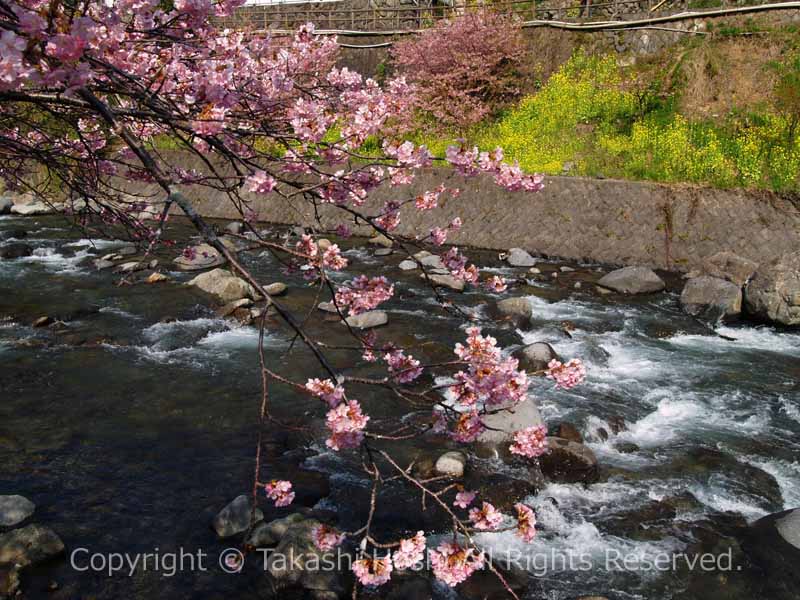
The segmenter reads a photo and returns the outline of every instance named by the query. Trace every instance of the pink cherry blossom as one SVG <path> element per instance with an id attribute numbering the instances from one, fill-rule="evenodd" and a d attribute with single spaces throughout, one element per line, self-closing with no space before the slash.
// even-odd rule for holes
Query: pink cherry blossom
<path id="1" fill-rule="evenodd" d="M 497 529 L 502 522 L 503 516 L 491 503 L 483 502 L 481 508 L 472 508 L 469 513 L 469 518 L 476 529 L 491 531 Z"/>
<path id="2" fill-rule="evenodd" d="M 384 359 L 389 366 L 389 371 L 394 375 L 394 379 L 399 383 L 408 383 L 415 380 L 422 374 L 423 370 L 420 366 L 420 362 L 409 355 L 405 355 L 402 350 L 395 350 L 385 354 Z"/>
<path id="3" fill-rule="evenodd" d="M 329 379 L 322 380 L 316 379 L 309 379 L 305 385 L 306 389 L 316 396 L 322 399 L 333 409 L 343 402 L 345 393 L 343 387 L 336 385 Z"/>
<path id="4" fill-rule="evenodd" d="M 322 256 L 322 266 L 334 271 L 338 271 L 344 269 L 349 264 L 347 259 L 342 256 L 340 248 L 337 244 L 333 244 L 326 249 Z"/>
<path id="5" fill-rule="evenodd" d="M 526 505 L 521 503 L 516 503 L 514 506 L 517 512 L 517 520 L 518 522 L 516 532 L 518 536 L 528 543 L 532 542 L 536 534 L 536 516 L 532 509 Z"/>
<path id="6" fill-rule="evenodd" d="M 295 493 L 292 490 L 292 483 L 284 480 L 274 480 L 265 485 L 265 490 L 268 497 L 275 502 L 275 507 L 284 507 L 290 505 L 293 501 L 295 497 Z"/>
<path id="7" fill-rule="evenodd" d="M 384 558 L 363 558 L 354 562 L 352 566 L 352 570 L 362 585 L 367 586 L 379 586 L 384 584 L 390 580 L 393 568 L 391 559 L 388 556 Z"/>
<path id="8" fill-rule="evenodd" d="M 262 170 L 256 170 L 253 174 L 247 177 L 246 182 L 248 187 L 248 191 L 260 194 L 268 194 L 275 188 L 276 180 L 271 176 Z"/>
<path id="9" fill-rule="evenodd" d="M 509 448 L 512 453 L 531 458 L 535 458 L 544 454 L 547 450 L 547 428 L 543 425 L 534 426 L 515 432 L 513 436 L 513 443 Z"/>
<path id="10" fill-rule="evenodd" d="M 436 227 L 432 229 L 430 234 L 432 243 L 437 246 L 443 245 L 446 241 L 448 233 L 446 229 Z"/>
<path id="11" fill-rule="evenodd" d="M 340 545 L 344 540 L 346 536 L 332 528 L 323 524 L 313 526 L 311 533 L 312 539 L 315 545 L 319 550 L 328 551 Z"/>
<path id="12" fill-rule="evenodd" d="M 470 443 L 475 441 L 485 428 L 481 419 L 477 412 L 473 410 L 467 413 L 462 414 L 457 420 L 451 435 L 454 440 L 463 443 Z"/>
<path id="13" fill-rule="evenodd" d="M 580 359 L 572 359 L 565 364 L 553 358 L 548 364 L 548 368 L 546 373 L 547 377 L 556 381 L 556 388 L 570 389 L 583 382 L 586 376 L 586 369 Z"/>
<path id="14" fill-rule="evenodd" d="M 494 292 L 501 293 L 508 289 L 507 281 L 503 277 L 499 276 L 493 276 L 485 282 L 485 287 L 490 290 Z"/>
<path id="15" fill-rule="evenodd" d="M 426 546 L 426 539 L 423 531 L 418 531 L 414 537 L 402 539 L 398 549 L 393 553 L 392 558 L 395 568 L 401 570 L 411 568 L 422 562 L 424 558 L 424 554 Z"/>
<path id="16" fill-rule="evenodd" d="M 465 549 L 455 542 L 444 542 L 435 550 L 430 551 L 430 560 L 433 572 L 435 577 L 450 587 L 454 587 L 467 579 L 477 570 L 481 569 L 484 564 L 484 556 L 482 552 L 478 553 L 472 548 Z"/>
<path id="17" fill-rule="evenodd" d="M 477 495 L 477 493 L 473 491 L 461 491 L 456 494 L 455 499 L 453 505 L 460 508 L 465 509 L 472 503 Z"/>
<path id="18" fill-rule="evenodd" d="M 357 447 L 364 437 L 363 431 L 370 417 L 363 414 L 359 403 L 355 400 L 341 403 L 327 413 L 326 423 L 332 434 L 326 441 L 326 445 L 334 450 Z"/>
<path id="19" fill-rule="evenodd" d="M 348 308 L 350 315 L 358 314 L 375 308 L 380 304 L 390 299 L 394 292 L 394 286 L 390 284 L 384 276 L 369 278 L 362 274 L 339 288 L 336 292 L 336 302 L 338 306 Z"/>

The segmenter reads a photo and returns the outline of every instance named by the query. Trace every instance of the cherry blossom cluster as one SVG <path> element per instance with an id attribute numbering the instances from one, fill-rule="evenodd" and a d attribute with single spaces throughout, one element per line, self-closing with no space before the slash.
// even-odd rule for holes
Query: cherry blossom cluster
<path id="1" fill-rule="evenodd" d="M 536 533 L 536 517 L 534 511 L 528 506 L 522 503 L 516 503 L 514 506 L 517 512 L 517 526 L 516 533 L 521 539 L 527 543 L 531 543 L 535 537 Z"/>
<path id="2" fill-rule="evenodd" d="M 420 366 L 420 362 L 410 355 L 406 355 L 402 350 L 397 349 L 385 354 L 384 359 L 387 363 L 390 372 L 397 383 L 409 383 L 415 380 L 422 374 L 423 370 Z"/>
<path id="3" fill-rule="evenodd" d="M 549 362 L 546 374 L 548 378 L 555 380 L 556 384 L 556 388 L 570 389 L 583 382 L 586 376 L 586 369 L 580 359 L 572 359 L 563 365 L 559 360 L 554 359 Z"/>
<path id="4" fill-rule="evenodd" d="M 491 503 L 483 502 L 481 508 L 472 508 L 469 512 L 469 518 L 475 528 L 479 530 L 493 531 L 499 527 L 503 520 L 503 516 Z"/>
<path id="5" fill-rule="evenodd" d="M 423 531 L 418 531 L 413 537 L 402 539 L 399 543 L 399 548 L 393 552 L 392 557 L 395 569 L 402 570 L 414 567 L 423 561 L 426 544 L 426 539 Z"/>
<path id="6" fill-rule="evenodd" d="M 324 551 L 328 551 L 342 544 L 346 536 L 335 529 L 323 524 L 320 524 L 313 527 L 311 532 L 312 540 L 318 549 Z"/>
<path id="7" fill-rule="evenodd" d="M 513 443 L 509 448 L 512 453 L 530 458 L 535 458 L 540 456 L 547 451 L 547 428 L 543 425 L 534 426 L 515 432 L 513 436 Z"/>
<path id="8" fill-rule="evenodd" d="M 354 562 L 351 569 L 363 586 L 379 586 L 384 584 L 390 580 L 393 569 L 392 559 L 388 556 L 381 558 L 375 558 L 365 557 Z"/>
<path id="9" fill-rule="evenodd" d="M 322 399 L 328 404 L 330 408 L 335 408 L 345 400 L 345 392 L 343 387 L 335 384 L 329 379 L 322 380 L 315 378 L 307 381 L 305 388 L 314 395 Z"/>
<path id="10" fill-rule="evenodd" d="M 435 577 L 449 586 L 454 587 L 467 579 L 477 570 L 483 568 L 485 560 L 483 552 L 478 552 L 472 548 L 465 548 L 454 542 L 445 542 L 429 553 L 430 561 Z"/>
<path id="11" fill-rule="evenodd" d="M 326 441 L 326 445 L 333 450 L 338 450 L 357 447 L 363 441 L 365 428 L 370 417 L 363 414 L 359 401 L 351 400 L 343 402 L 328 412 L 326 418 L 326 424 L 332 435 Z"/>
<path id="12" fill-rule="evenodd" d="M 393 296 L 394 286 L 390 284 L 386 277 L 381 276 L 369 278 L 365 275 L 360 275 L 348 283 L 339 287 L 336 292 L 336 304 L 341 307 L 349 308 L 349 315 L 356 315 L 373 309 Z"/>
<path id="13" fill-rule="evenodd" d="M 267 497 L 274 501 L 276 507 L 284 507 L 290 505 L 293 501 L 295 497 L 295 493 L 292 489 L 292 483 L 285 480 L 273 480 L 265 485 L 265 490 Z"/>
<path id="14" fill-rule="evenodd" d="M 296 245 L 296 250 L 300 253 L 305 255 L 307 261 L 305 265 L 318 269 L 326 268 L 335 271 L 343 270 L 348 264 L 347 259 L 342 256 L 338 244 L 331 244 L 325 251 L 320 251 L 319 246 L 310 235 L 304 234 Z"/>

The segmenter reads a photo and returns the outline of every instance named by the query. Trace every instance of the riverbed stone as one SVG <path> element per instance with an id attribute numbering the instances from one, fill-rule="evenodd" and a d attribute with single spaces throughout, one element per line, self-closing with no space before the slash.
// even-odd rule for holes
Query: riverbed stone
<path id="1" fill-rule="evenodd" d="M 225 227 L 225 231 L 230 234 L 237 235 L 241 235 L 244 230 L 244 224 L 239 221 L 235 221 L 228 223 Z"/>
<path id="2" fill-rule="evenodd" d="M 535 265 L 537 261 L 537 259 L 533 257 L 526 251 L 520 248 L 510 248 L 506 257 L 506 262 L 510 265 L 516 267 L 531 267 Z"/>
<path id="3" fill-rule="evenodd" d="M 276 545 L 286 533 L 291 526 L 303 521 L 307 518 L 299 513 L 293 513 L 283 518 L 277 519 L 267 522 L 261 522 L 256 525 L 246 540 L 246 544 L 258 548 L 262 548 Z"/>
<path id="4" fill-rule="evenodd" d="M 147 268 L 147 264 L 143 262 L 139 261 L 127 261 L 129 262 L 122 263 L 116 266 L 115 271 L 121 273 L 132 273 L 138 271 L 143 270 Z"/>
<path id="5" fill-rule="evenodd" d="M 723 251 L 706 258 L 703 262 L 703 270 L 704 274 L 714 277 L 721 278 L 733 283 L 741 288 L 749 281 L 758 268 L 758 264 L 750 260 L 728 251 Z"/>
<path id="6" fill-rule="evenodd" d="M 44 215 L 54 212 L 54 208 L 39 200 L 33 200 L 29 202 L 15 203 L 11 208 L 9 212 L 23 216 Z"/>
<path id="7" fill-rule="evenodd" d="M 757 318 L 788 326 L 795 326 L 800 325 L 800 251 L 787 254 L 758 269 L 745 289 L 745 303 L 748 312 Z"/>
<path id="8" fill-rule="evenodd" d="M 18 595 L 20 588 L 20 580 L 19 576 L 20 570 L 16 565 L 0 565 L 0 599 L 13 598 Z"/>
<path id="9" fill-rule="evenodd" d="M 13 203 L 11 198 L 7 196 L 0 196 L 0 215 L 10 214 Z"/>
<path id="10" fill-rule="evenodd" d="M 285 294 L 287 291 L 288 287 L 285 283 L 281 282 L 275 282 L 264 287 L 264 289 L 269 296 L 279 296 Z"/>
<path id="11" fill-rule="evenodd" d="M 256 298 L 256 292 L 250 284 L 226 270 L 217 268 L 199 275 L 187 283 L 188 285 L 196 287 L 204 292 L 212 295 L 225 304 L 247 297 L 252 298 Z"/>
<path id="12" fill-rule="evenodd" d="M 763 570 L 765 577 L 765 584 L 770 593 L 769 598 L 776 600 L 788 600 L 797 598 L 797 591 L 800 587 L 800 572 L 797 568 L 800 563 L 800 507 L 768 515 L 758 520 L 750 526 L 743 543 L 744 550 L 753 561 Z"/>
<path id="13" fill-rule="evenodd" d="M 368 244 L 380 246 L 387 248 L 391 248 L 393 245 L 393 241 L 383 234 L 378 235 L 373 237 L 368 240 Z"/>
<path id="14" fill-rule="evenodd" d="M 488 428 L 478 436 L 477 441 L 482 444 L 496 447 L 506 445 L 512 441 L 514 432 L 530 427 L 544 424 L 537 405 L 532 398 L 528 398 L 512 406 L 506 406 L 506 410 L 483 416 L 482 420 Z M 502 405 L 496 408 L 504 408 Z"/>
<path id="15" fill-rule="evenodd" d="M 254 521 L 251 521 L 252 511 L 252 497 L 243 494 L 237 497 L 221 510 L 214 519 L 212 525 L 219 538 L 224 539 L 245 531 L 253 524 L 263 520 L 263 512 L 258 508 L 256 508 Z"/>
<path id="16" fill-rule="evenodd" d="M 38 564 L 61 554 L 64 550 L 64 544 L 57 534 L 50 528 L 35 524 L 31 524 L 24 527 L 12 530 L 0 536 L 0 564 L 6 564 L 17 565 L 22 568 Z"/>
<path id="17" fill-rule="evenodd" d="M 2 495 L 0 498 L 0 526 L 7 527 L 12 527 L 18 525 L 33 514 L 35 510 L 35 504 L 23 496 L 17 495 Z"/>
<path id="18" fill-rule="evenodd" d="M 522 348 L 513 354 L 519 361 L 520 367 L 530 372 L 538 372 L 546 369 L 549 362 L 554 359 L 560 360 L 559 355 L 549 343 L 543 342 L 536 342 Z"/>
<path id="19" fill-rule="evenodd" d="M 742 308 L 742 292 L 741 287 L 727 280 L 709 276 L 701 276 L 687 281 L 680 297 L 681 306 L 686 313 L 695 316 L 700 316 L 708 318 L 714 321 L 724 317 L 734 317 L 740 315 Z"/>
<path id="20" fill-rule="evenodd" d="M 400 262 L 398 266 L 401 270 L 413 270 L 418 268 L 417 262 L 407 259 Z"/>
<path id="21" fill-rule="evenodd" d="M 445 287 L 462 293 L 465 287 L 465 282 L 450 275 L 440 274 L 426 274 L 421 274 L 421 278 L 429 280 L 435 287 Z"/>
<path id="22" fill-rule="evenodd" d="M 324 252 L 328 250 L 333 244 L 334 243 L 330 240 L 326 238 L 321 238 L 317 240 L 317 245 L 320 251 Z"/>
<path id="23" fill-rule="evenodd" d="M 576 426 L 568 422 L 562 422 L 549 429 L 551 436 L 558 437 L 579 443 L 583 443 L 583 436 Z"/>
<path id="24" fill-rule="evenodd" d="M 320 302 L 317 306 L 318 309 L 325 312 L 334 314 L 338 314 L 336 306 L 332 301 L 328 302 Z"/>
<path id="25" fill-rule="evenodd" d="M 419 262 L 426 267 L 430 267 L 433 269 L 446 269 L 442 259 L 439 255 L 429 254 L 419 259 Z"/>
<path id="26" fill-rule="evenodd" d="M 5 259 L 14 259 L 31 256 L 33 251 L 29 245 L 20 243 L 13 243 L 0 247 L 0 258 Z"/>
<path id="27" fill-rule="evenodd" d="M 241 308 L 250 307 L 253 303 L 252 299 L 247 298 L 243 298 L 229 303 L 217 310 L 215 314 L 219 317 L 223 318 L 232 315 L 236 310 Z"/>
<path id="28" fill-rule="evenodd" d="M 527 297 L 513 297 L 500 300 L 496 303 L 497 310 L 501 315 L 524 321 L 528 320 L 533 316 L 533 312 L 531 304 Z"/>
<path id="29" fill-rule="evenodd" d="M 114 267 L 115 263 L 110 260 L 97 259 L 92 262 L 97 270 L 105 270 Z"/>
<path id="30" fill-rule="evenodd" d="M 659 292 L 665 289 L 665 283 L 652 269 L 641 266 L 629 266 L 610 272 L 600 279 L 597 283 L 601 286 L 623 294 L 639 294 Z"/>
<path id="31" fill-rule="evenodd" d="M 322 551 L 317 548 L 313 540 L 312 530 L 322 523 L 314 519 L 306 519 L 289 526 L 281 538 L 273 553 L 269 554 L 264 562 L 265 569 L 275 589 L 280 595 L 283 590 L 300 588 L 311 593 L 314 598 L 334 599 L 345 594 L 342 573 L 336 569 L 319 568 L 329 560 L 336 560 L 336 550 Z"/>
<path id="32" fill-rule="evenodd" d="M 393 253 L 393 249 L 391 248 L 378 248 L 378 249 L 374 251 L 373 255 L 377 257 L 383 257 L 391 255 Z"/>
<path id="33" fill-rule="evenodd" d="M 440 456 L 436 462 L 434 468 L 437 474 L 457 478 L 463 477 L 467 461 L 466 455 L 458 451 L 450 451 Z"/>
<path id="34" fill-rule="evenodd" d="M 357 329 L 365 329 L 377 327 L 384 325 L 388 323 L 388 317 L 387 312 L 375 310 L 373 311 L 369 311 L 355 315 L 348 316 L 344 321 L 351 327 Z"/>
<path id="35" fill-rule="evenodd" d="M 547 441 L 548 451 L 539 458 L 539 462 L 543 475 L 550 480 L 562 483 L 591 483 L 597 480 L 598 474 L 598 462 L 594 453 L 588 446 L 572 441 L 563 438 L 548 436 Z"/>
<path id="36" fill-rule="evenodd" d="M 211 246 L 205 243 L 193 247 L 190 256 L 183 254 L 174 259 L 174 263 L 182 270 L 187 271 L 202 270 L 220 266 L 226 263 L 225 257 L 217 250 Z"/>

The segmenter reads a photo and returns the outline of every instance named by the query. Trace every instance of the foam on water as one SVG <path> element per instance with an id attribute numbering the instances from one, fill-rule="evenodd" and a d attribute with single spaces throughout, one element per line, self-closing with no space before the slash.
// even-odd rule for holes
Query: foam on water
<path id="1" fill-rule="evenodd" d="M 748 351 L 755 350 L 766 351 L 795 356 L 800 355 L 800 334 L 781 332 L 769 327 L 733 327 L 721 326 L 716 328 L 716 332 L 725 337 L 706 335 L 676 335 L 669 339 L 670 344 L 706 351 L 715 352 Z"/>
<path id="2" fill-rule="evenodd" d="M 748 463 L 768 473 L 774 477 L 780 488 L 783 499 L 783 509 L 786 510 L 800 507 L 800 487 L 797 486 L 800 479 L 800 462 L 791 462 L 775 459 L 742 458 Z"/>
<path id="3" fill-rule="evenodd" d="M 780 396 L 779 399 L 781 410 L 784 414 L 795 422 L 800 423 L 800 406 L 797 400 L 793 401 L 784 396 Z"/>
<path id="4" fill-rule="evenodd" d="M 77 252 L 71 256 L 66 256 L 61 254 L 53 248 L 42 247 L 34 249 L 32 255 L 18 259 L 21 263 L 29 263 L 40 264 L 59 273 L 73 273 L 82 271 L 80 264 L 92 255 L 89 251 L 83 250 Z"/>
<path id="5" fill-rule="evenodd" d="M 101 249 L 112 248 L 131 245 L 131 243 L 123 240 L 117 240 L 86 238 L 64 244 L 65 247 L 71 247 L 90 248 Z"/>

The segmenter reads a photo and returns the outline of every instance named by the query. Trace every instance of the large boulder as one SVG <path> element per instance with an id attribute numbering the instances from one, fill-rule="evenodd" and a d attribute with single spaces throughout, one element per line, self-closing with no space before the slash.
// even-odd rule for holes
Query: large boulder
<path id="1" fill-rule="evenodd" d="M 428 280 L 436 287 L 445 287 L 459 292 L 463 292 L 466 283 L 461 279 L 456 278 L 451 275 L 439 274 L 426 274 L 421 274 L 421 278 Z"/>
<path id="2" fill-rule="evenodd" d="M 64 550 L 64 544 L 57 534 L 50 529 L 39 525 L 32 524 L 21 528 L 12 530 L 0 536 L 0 565 L 4 564 L 17 565 L 22 568 L 38 564 L 61 554 Z"/>
<path id="3" fill-rule="evenodd" d="M 312 530 L 321 523 L 313 519 L 305 519 L 292 524 L 286 529 L 274 551 L 267 556 L 263 564 L 279 596 L 282 591 L 299 588 L 308 591 L 315 598 L 335 599 L 344 595 L 345 591 L 342 574 L 338 569 L 320 568 L 320 565 L 337 564 L 337 549 L 329 551 L 320 551 L 313 541 Z"/>
<path id="4" fill-rule="evenodd" d="M 252 502 L 252 497 L 247 495 L 240 495 L 233 500 L 218 513 L 214 519 L 212 525 L 219 538 L 227 538 L 247 530 L 252 524 L 263 520 L 263 514 L 261 510 L 256 508 L 253 519 Z"/>
<path id="5" fill-rule="evenodd" d="M 7 527 L 12 527 L 17 525 L 32 515 L 35 509 L 35 504 L 23 496 L 15 495 L 0 496 L 0 526 Z"/>
<path id="6" fill-rule="evenodd" d="M 512 297 L 499 300 L 496 304 L 497 310 L 501 316 L 509 317 L 518 322 L 527 322 L 533 316 L 533 312 L 531 304 L 527 297 Z"/>
<path id="7" fill-rule="evenodd" d="M 226 261 L 225 257 L 217 250 L 211 246 L 205 243 L 193 247 L 187 252 L 178 257 L 173 261 L 181 270 L 190 271 L 207 269 L 223 265 Z"/>
<path id="8" fill-rule="evenodd" d="M 49 214 L 55 211 L 53 207 L 30 195 L 26 194 L 15 199 L 13 205 L 10 209 L 10 212 L 16 214 L 25 216 Z"/>
<path id="9" fill-rule="evenodd" d="M 299 513 L 293 513 L 285 517 L 268 522 L 261 522 L 256 525 L 253 530 L 247 538 L 246 544 L 257 548 L 261 548 L 276 545 L 286 533 L 290 527 L 307 519 Z"/>
<path id="10" fill-rule="evenodd" d="M 482 421 L 488 428 L 478 436 L 477 441 L 483 444 L 496 447 L 507 445 L 513 441 L 513 433 L 529 427 L 543 425 L 543 421 L 537 405 L 532 398 L 527 398 L 516 405 L 508 407 L 508 410 L 504 410 L 482 417 Z"/>
<path id="11" fill-rule="evenodd" d="M 800 251 L 787 254 L 767 265 L 758 269 L 745 290 L 745 302 L 748 312 L 759 318 L 783 325 L 792 326 L 800 325 Z"/>
<path id="12" fill-rule="evenodd" d="M 601 286 L 623 294 L 638 294 L 658 292 L 664 290 L 665 284 L 663 280 L 653 271 L 647 267 L 637 266 L 631 266 L 615 270 L 602 277 L 597 283 Z"/>
<path id="13" fill-rule="evenodd" d="M 565 483 L 590 483 L 597 480 L 598 472 L 598 461 L 593 451 L 583 444 L 557 437 L 547 437 L 548 451 L 539 458 L 539 463 L 544 476 L 553 481 Z"/>
<path id="14" fill-rule="evenodd" d="M 680 301 L 684 311 L 693 316 L 703 316 L 715 322 L 724 317 L 735 317 L 741 313 L 742 305 L 742 292 L 739 286 L 729 281 L 715 277 L 707 276 L 701 276 L 689 280 L 684 287 L 681 296 Z"/>
<path id="15" fill-rule="evenodd" d="M 769 591 L 769 598 L 773 600 L 795 600 L 800 586 L 800 572 L 797 568 L 800 563 L 800 509 L 792 509 L 768 515 L 760 519 L 751 525 L 743 541 L 743 548 L 753 562 L 759 566 L 764 573 L 765 588 Z"/>
<path id="16" fill-rule="evenodd" d="M 348 316 L 344 322 L 352 328 L 357 329 L 367 329 L 381 326 L 388 323 L 388 317 L 387 312 L 375 310 L 373 311 L 369 311 L 355 315 Z"/>
<path id="17" fill-rule="evenodd" d="M 537 261 L 537 259 L 533 257 L 526 251 L 520 248 L 511 248 L 508 252 L 506 259 L 509 265 L 517 267 L 531 267 L 535 265 Z"/>
<path id="18" fill-rule="evenodd" d="M 203 273 L 188 282 L 188 285 L 196 287 L 201 290 L 216 297 L 218 300 L 225 304 L 244 298 L 256 298 L 257 294 L 251 285 L 242 279 L 235 276 L 229 271 L 217 268 L 211 271 Z"/>
<path id="19" fill-rule="evenodd" d="M 703 262 L 703 270 L 705 274 L 732 282 L 741 288 L 747 283 L 758 268 L 758 264 L 731 252 L 723 251 L 706 258 Z"/>
<path id="20" fill-rule="evenodd" d="M 546 370 L 549 362 L 554 359 L 560 360 L 560 357 L 550 344 L 543 342 L 535 342 L 515 352 L 514 355 L 519 361 L 520 367 L 529 372 L 536 372 Z"/>

